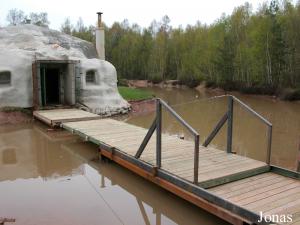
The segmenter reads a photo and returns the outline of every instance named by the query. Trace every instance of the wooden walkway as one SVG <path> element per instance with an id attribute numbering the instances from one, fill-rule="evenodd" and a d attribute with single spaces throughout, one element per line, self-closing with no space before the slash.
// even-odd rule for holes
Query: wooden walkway
<path id="1" fill-rule="evenodd" d="M 51 126 L 58 125 L 76 135 L 99 146 L 99 151 L 102 156 L 106 157 L 184 199 L 233 224 L 257 224 L 261 212 L 265 215 L 292 215 L 293 223 L 277 223 L 286 224 L 300 225 L 300 174 L 267 164 L 262 162 L 209 147 L 199 147 L 198 182 L 194 183 L 194 169 L 195 143 L 188 140 L 183 140 L 175 136 L 162 134 L 161 153 L 161 168 L 156 167 L 157 143 L 155 131 L 140 157 L 135 156 L 149 130 L 112 119 L 101 119 L 96 115 L 76 110 L 51 110 L 34 112 L 35 117 Z M 266 221 L 259 224 L 271 224 Z"/>
<path id="2" fill-rule="evenodd" d="M 270 172 L 233 182 L 209 189 L 213 193 L 235 204 L 257 213 L 263 212 L 264 215 L 292 215 L 293 221 L 292 223 L 279 223 L 282 224 L 300 224 L 300 181 L 274 173 Z"/>
<path id="3" fill-rule="evenodd" d="M 119 149 L 123 152 L 134 157 L 147 132 L 146 129 L 111 119 L 104 119 L 100 120 L 63 123 L 62 126 L 73 133 L 80 135 L 84 138 L 96 144 L 103 143 L 111 147 Z M 232 154 L 227 154 L 226 152 L 209 147 L 200 147 L 199 156 L 199 173 L 198 177 L 199 185 L 203 187 L 215 186 L 217 184 L 224 183 L 224 177 L 234 179 L 234 180 L 267 171 L 269 168 L 265 163 L 248 158 Z M 194 170 L 193 166 L 194 150 L 194 142 L 183 140 L 177 137 L 163 134 L 162 140 L 162 169 L 191 182 L 193 181 L 193 174 Z M 156 157 L 156 140 L 154 135 L 146 147 L 140 159 L 152 165 L 155 165 Z"/>
<path id="4" fill-rule="evenodd" d="M 100 119 L 100 116 L 95 114 L 91 113 L 78 109 L 55 109 L 51 110 L 43 110 L 35 111 L 33 112 L 33 116 L 37 119 L 42 121 L 48 125 L 53 126 L 51 127 L 58 126 L 63 122 L 78 121 Z"/>

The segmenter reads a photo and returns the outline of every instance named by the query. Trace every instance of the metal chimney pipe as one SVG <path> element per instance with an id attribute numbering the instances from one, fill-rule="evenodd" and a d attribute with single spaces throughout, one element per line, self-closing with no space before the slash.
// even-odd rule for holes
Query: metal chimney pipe
<path id="1" fill-rule="evenodd" d="M 98 18 L 98 28 L 102 27 L 102 14 L 104 13 L 100 12 L 97 12 Z"/>

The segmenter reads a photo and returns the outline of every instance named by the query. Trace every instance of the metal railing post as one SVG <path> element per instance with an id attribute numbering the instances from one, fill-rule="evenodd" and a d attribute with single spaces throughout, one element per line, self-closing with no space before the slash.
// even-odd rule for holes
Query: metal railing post
<path id="1" fill-rule="evenodd" d="M 267 136 L 268 140 L 267 149 L 267 155 L 266 162 L 269 166 L 270 164 L 271 158 L 271 154 L 272 138 L 272 125 L 269 125 L 268 127 Z"/>
<path id="2" fill-rule="evenodd" d="M 297 172 L 300 173 L 300 137 L 299 140 L 299 146 L 298 150 L 299 152 L 298 151 L 297 165 Z"/>
<path id="3" fill-rule="evenodd" d="M 160 168 L 161 166 L 161 133 L 162 127 L 161 129 L 162 122 L 161 124 L 162 116 L 162 109 L 160 99 L 157 99 L 156 104 L 156 164 L 157 168 Z"/>
<path id="4" fill-rule="evenodd" d="M 194 155 L 194 184 L 198 184 L 198 179 L 199 163 L 199 135 L 195 135 L 194 137 L 195 137 Z"/>
<path id="5" fill-rule="evenodd" d="M 228 96 L 228 112 L 227 129 L 227 153 L 231 153 L 232 151 L 232 142 L 233 126 L 233 98 L 232 96 Z"/>

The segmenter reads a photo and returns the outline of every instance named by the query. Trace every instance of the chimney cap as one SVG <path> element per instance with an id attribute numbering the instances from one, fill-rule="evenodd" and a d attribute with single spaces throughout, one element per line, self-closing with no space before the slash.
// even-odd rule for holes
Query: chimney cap
<path id="1" fill-rule="evenodd" d="M 97 12 L 98 15 L 102 15 L 104 13 L 102 12 Z"/>

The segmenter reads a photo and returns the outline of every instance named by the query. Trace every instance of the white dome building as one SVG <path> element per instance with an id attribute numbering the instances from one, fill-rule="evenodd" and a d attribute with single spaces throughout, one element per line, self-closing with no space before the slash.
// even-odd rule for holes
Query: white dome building
<path id="1" fill-rule="evenodd" d="M 117 87 L 117 76 L 115 67 L 110 63 L 104 60 L 104 30 L 99 26 L 96 31 L 97 49 L 93 44 L 75 37 L 50 29 L 33 25 L 25 24 L 26 25 L 10 26 L 0 29 L 0 107 L 8 106 L 40 109 L 49 107 L 80 104 L 86 107 L 92 112 L 100 114 L 114 114 L 127 112 L 130 105 L 119 95 Z"/>

